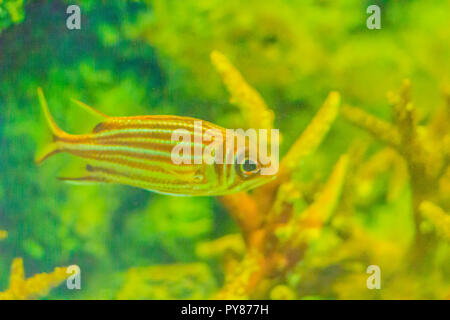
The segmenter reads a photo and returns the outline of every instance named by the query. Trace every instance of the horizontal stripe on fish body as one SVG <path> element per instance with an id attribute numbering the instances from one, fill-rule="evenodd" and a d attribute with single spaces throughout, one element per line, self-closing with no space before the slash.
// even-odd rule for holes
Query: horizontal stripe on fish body
<path id="1" fill-rule="evenodd" d="M 140 158 L 127 155 L 123 155 L 115 153 L 94 152 L 72 151 L 71 153 L 74 155 L 84 159 L 101 161 L 120 164 L 129 166 L 132 168 L 138 168 L 146 170 L 157 170 L 160 168 L 165 171 L 184 173 L 182 172 L 196 171 L 200 170 L 204 164 L 187 164 L 179 165 L 161 158 Z"/>
<path id="2" fill-rule="evenodd" d="M 162 132 L 184 129 L 188 131 L 198 131 L 203 133 L 208 130 L 212 130 L 225 131 L 222 127 L 213 124 L 209 122 L 187 117 L 169 116 L 143 116 L 141 117 L 119 117 L 111 118 L 99 124 L 94 128 L 93 133 L 104 133 L 118 129 L 148 129 L 159 130 Z"/>
<path id="3" fill-rule="evenodd" d="M 99 139 L 95 138 L 88 143 L 93 145 L 100 146 L 126 146 L 139 149 L 150 149 L 159 150 L 163 151 L 170 152 L 174 151 L 175 146 L 183 147 L 183 149 L 188 148 L 192 154 L 196 149 L 203 151 L 207 145 L 203 143 L 191 142 L 187 141 L 166 139 L 161 139 L 146 137 L 118 137 L 120 138 L 108 139 Z"/>
<path id="4" fill-rule="evenodd" d="M 159 149 L 143 148 L 132 147 L 125 145 L 109 145 L 87 144 L 65 144 L 64 150 L 68 152 L 76 151 L 97 152 L 110 153 L 114 153 L 138 157 L 141 158 L 155 158 L 159 157 L 166 158 L 170 161 L 172 160 L 172 149 L 173 147 L 168 150 Z M 178 155 L 180 159 L 191 160 L 197 159 L 201 159 L 203 155 L 191 153 L 192 154 L 184 154 Z"/>
<path id="5" fill-rule="evenodd" d="M 199 179 L 195 177 L 199 172 L 195 170 L 183 172 L 177 172 L 168 170 L 161 167 L 156 167 L 151 170 L 135 167 L 131 167 L 126 164 L 116 163 L 101 161 L 94 161 L 85 167 L 88 172 L 106 172 L 110 174 L 142 181 L 146 183 L 158 185 L 165 184 L 172 184 L 176 185 L 179 184 L 194 183 L 199 184 L 205 181 L 203 179 Z"/>

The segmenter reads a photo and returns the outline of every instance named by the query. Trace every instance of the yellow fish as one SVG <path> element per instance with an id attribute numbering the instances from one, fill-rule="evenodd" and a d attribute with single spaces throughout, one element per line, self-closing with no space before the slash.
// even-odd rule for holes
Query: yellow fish
<path id="1" fill-rule="evenodd" d="M 189 117 L 161 115 L 123 117 L 109 117 L 84 104 L 77 102 L 81 107 L 104 118 L 89 134 L 75 135 L 66 133 L 57 126 L 50 113 L 42 90 L 38 87 L 38 95 L 41 107 L 53 136 L 53 141 L 36 155 L 36 163 L 39 164 L 56 153 L 65 152 L 88 161 L 84 176 L 72 178 L 59 178 L 65 181 L 75 183 L 115 183 L 128 185 L 164 194 L 196 196 L 218 196 L 251 189 L 273 180 L 276 176 L 262 174 L 262 170 L 265 166 L 257 160 L 250 159 L 248 149 L 242 150 L 234 146 L 230 149 L 225 142 L 226 129 L 205 121 Z M 225 157 L 223 163 L 198 161 L 195 147 L 203 154 L 208 145 L 204 141 L 212 138 L 203 139 L 211 130 L 221 133 L 223 138 L 222 144 Z M 195 151 L 186 157 L 184 163 L 174 163 L 173 158 L 174 147 L 186 147 L 186 143 L 173 138 L 173 134 L 178 131 L 187 133 L 194 142 L 190 142 L 188 148 Z M 197 127 L 200 120 L 201 128 Z"/>

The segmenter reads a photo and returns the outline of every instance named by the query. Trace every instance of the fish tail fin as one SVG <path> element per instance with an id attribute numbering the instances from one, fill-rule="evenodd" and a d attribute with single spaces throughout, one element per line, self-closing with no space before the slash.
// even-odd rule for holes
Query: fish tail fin
<path id="1" fill-rule="evenodd" d="M 37 90 L 40 106 L 47 122 L 49 128 L 55 140 L 56 140 L 64 136 L 67 136 L 68 134 L 58 127 L 58 126 L 54 120 L 49 110 L 47 102 L 43 93 L 42 88 L 39 87 Z"/>
<path id="2" fill-rule="evenodd" d="M 58 127 L 50 113 L 47 102 L 43 93 L 42 89 L 39 87 L 37 90 L 39 101 L 41 108 L 53 138 L 53 142 L 49 143 L 36 154 L 35 160 L 36 164 L 40 164 L 46 159 L 54 154 L 62 151 L 61 144 L 59 140 L 63 137 L 71 136 Z"/>
<path id="3" fill-rule="evenodd" d="M 39 165 L 48 158 L 53 155 L 62 151 L 62 150 L 59 143 L 55 141 L 50 143 L 46 145 L 36 153 L 35 160 L 35 164 Z"/>

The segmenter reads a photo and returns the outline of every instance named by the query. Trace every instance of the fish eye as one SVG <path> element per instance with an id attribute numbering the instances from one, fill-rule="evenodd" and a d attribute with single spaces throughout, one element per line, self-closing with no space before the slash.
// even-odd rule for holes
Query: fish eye
<path id="1" fill-rule="evenodd" d="M 257 170 L 257 164 L 252 161 L 248 159 L 244 161 L 245 162 L 241 164 L 242 171 L 245 172 L 252 172 Z"/>
<path id="2" fill-rule="evenodd" d="M 242 163 L 238 164 L 239 168 L 238 172 L 241 173 L 239 174 L 245 178 L 246 178 L 252 175 L 256 174 L 260 171 L 260 167 L 258 163 L 250 159 L 245 159 Z"/>

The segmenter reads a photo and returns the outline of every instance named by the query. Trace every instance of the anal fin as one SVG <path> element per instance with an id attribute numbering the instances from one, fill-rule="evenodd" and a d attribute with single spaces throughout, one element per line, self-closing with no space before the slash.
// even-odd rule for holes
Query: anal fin
<path id="1" fill-rule="evenodd" d="M 90 176 L 85 176 L 83 177 L 78 177 L 74 178 L 66 177 L 58 177 L 58 179 L 67 183 L 75 185 L 90 185 L 102 183 L 106 183 L 110 182 L 105 179 L 100 177 Z"/>

